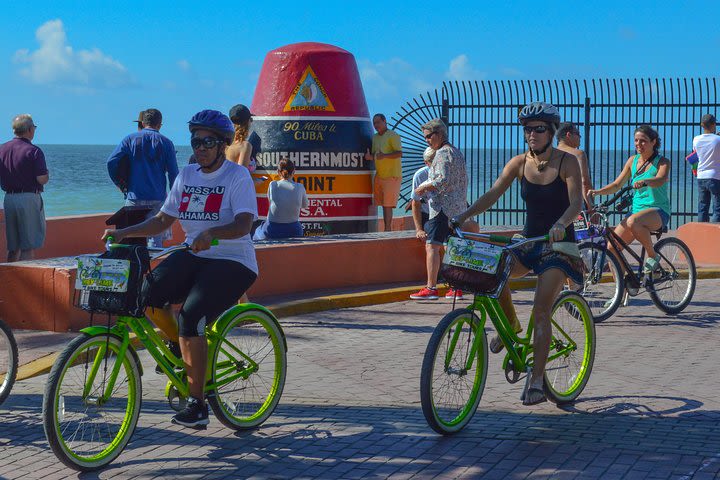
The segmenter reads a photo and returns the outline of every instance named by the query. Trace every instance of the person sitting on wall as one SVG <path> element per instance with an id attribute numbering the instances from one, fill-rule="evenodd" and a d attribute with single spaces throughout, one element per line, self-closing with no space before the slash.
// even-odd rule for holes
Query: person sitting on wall
<path id="1" fill-rule="evenodd" d="M 278 165 L 278 172 L 280 179 L 271 182 L 268 188 L 267 196 L 270 204 L 267 219 L 255 232 L 252 240 L 260 240 L 299 237 L 303 237 L 303 229 L 299 219 L 301 209 L 308 207 L 309 203 L 305 188 L 302 184 L 294 181 L 293 176 L 296 167 L 291 160 L 283 158 Z"/>

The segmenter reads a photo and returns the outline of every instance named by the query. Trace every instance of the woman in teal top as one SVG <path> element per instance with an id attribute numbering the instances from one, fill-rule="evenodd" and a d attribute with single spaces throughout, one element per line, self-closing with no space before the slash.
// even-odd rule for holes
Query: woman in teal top
<path id="1" fill-rule="evenodd" d="M 637 238 L 648 254 L 644 267 L 645 272 L 651 272 L 657 267 L 658 263 L 652 241 L 651 232 L 668 226 L 670 215 L 670 204 L 667 185 L 670 172 L 670 161 L 658 154 L 661 142 L 657 131 L 647 125 L 642 125 L 635 129 L 634 138 L 635 147 L 638 153 L 628 159 L 618 177 L 610 184 L 597 190 L 590 190 L 587 194 L 589 198 L 598 195 L 608 195 L 617 192 L 629 179 L 636 190 L 634 194 L 631 213 L 615 228 L 615 232 L 627 243 Z"/>

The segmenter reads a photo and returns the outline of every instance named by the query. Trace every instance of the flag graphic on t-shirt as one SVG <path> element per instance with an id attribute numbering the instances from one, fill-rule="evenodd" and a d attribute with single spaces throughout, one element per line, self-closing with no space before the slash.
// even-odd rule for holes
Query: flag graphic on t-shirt
<path id="1" fill-rule="evenodd" d="M 211 187 L 204 187 L 184 186 L 181 198 L 181 203 L 179 209 L 179 218 L 182 220 L 215 221 L 219 220 L 219 214 L 225 189 L 225 186 Z"/>

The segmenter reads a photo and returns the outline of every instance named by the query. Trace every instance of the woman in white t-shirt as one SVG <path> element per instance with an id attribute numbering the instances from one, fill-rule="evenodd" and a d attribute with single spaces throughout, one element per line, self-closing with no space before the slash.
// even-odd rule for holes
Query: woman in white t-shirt
<path id="1" fill-rule="evenodd" d="M 235 135 L 233 125 L 227 116 L 215 110 L 203 110 L 190 119 L 191 144 L 197 163 L 186 166 L 178 175 L 166 200 L 159 213 L 141 224 L 118 230 L 106 230 L 103 239 L 112 236 L 118 241 L 125 237 L 154 235 L 168 228 L 178 219 L 186 235 L 186 242 L 192 246 L 190 250 L 175 252 L 158 265 L 147 278 L 142 290 L 148 306 L 147 316 L 172 339 L 177 332 L 167 332 L 169 309 L 162 308 L 172 303 L 183 303 L 178 318 L 179 342 L 187 373 L 190 393 L 186 408 L 173 416 L 173 423 L 191 427 L 208 425 L 208 407 L 204 400 L 204 390 L 207 359 L 207 344 L 204 334 L 205 327 L 236 302 L 257 278 L 258 269 L 253 245 L 249 234 L 253 222 L 257 217 L 256 195 L 252 180 L 246 168 L 226 160 L 225 151 Z M 215 238 L 219 241 L 217 245 L 210 246 Z"/>
<path id="2" fill-rule="evenodd" d="M 301 208 L 307 208 L 309 204 L 305 188 L 302 184 L 294 181 L 293 176 L 296 167 L 291 160 L 281 159 L 278 165 L 278 174 L 281 178 L 270 183 L 267 194 L 269 202 L 269 209 L 267 219 L 263 224 L 258 227 L 253 237 L 254 240 L 289 238 L 303 236 L 303 229 L 299 219 Z"/>

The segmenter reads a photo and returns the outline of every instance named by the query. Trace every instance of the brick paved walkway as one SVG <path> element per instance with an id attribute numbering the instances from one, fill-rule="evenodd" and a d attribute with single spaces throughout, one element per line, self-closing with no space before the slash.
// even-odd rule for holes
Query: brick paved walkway
<path id="1" fill-rule="evenodd" d="M 168 423 L 172 413 L 162 396 L 163 379 L 155 374 L 146 354 L 141 355 L 145 364 L 144 401 L 138 429 L 124 453 L 105 471 L 82 478 L 387 478 L 554 478 L 720 479 L 720 349 L 720 300 L 716 297 L 720 280 L 701 281 L 693 305 L 679 317 L 665 317 L 643 295 L 597 328 L 598 348 L 592 377 L 580 401 L 563 411 L 550 403 L 524 408 L 519 400 L 522 383 L 508 385 L 500 368 L 501 356 L 491 356 L 488 384 L 478 412 L 466 430 L 453 437 L 439 437 L 427 427 L 419 407 L 419 372 L 422 354 L 433 327 L 450 308 L 449 303 L 399 303 L 332 311 L 287 318 L 282 321 L 288 337 L 288 379 L 280 406 L 266 424 L 257 431 L 236 433 L 221 426 L 211 415 L 211 425 L 204 433 L 183 429 Z M 0 478 L 66 478 L 77 474 L 61 467 L 46 444 L 40 416 L 45 375 L 17 384 L 9 400 L 0 407 Z M 529 311 L 530 293 L 518 293 L 521 312 Z"/>

